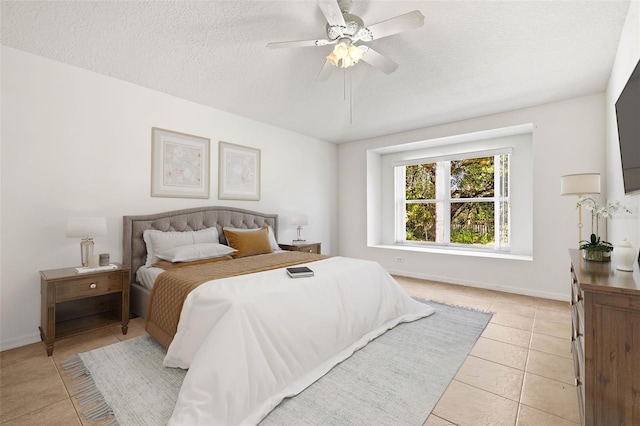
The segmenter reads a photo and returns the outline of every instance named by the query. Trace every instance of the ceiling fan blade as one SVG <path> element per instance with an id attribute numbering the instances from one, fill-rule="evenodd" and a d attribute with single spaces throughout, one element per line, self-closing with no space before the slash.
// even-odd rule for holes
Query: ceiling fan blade
<path id="1" fill-rule="evenodd" d="M 402 32 L 423 26 L 425 18 L 419 10 L 416 10 L 369 26 L 368 29 L 371 32 L 372 40 L 375 40 Z"/>
<path id="2" fill-rule="evenodd" d="M 327 21 L 330 26 L 339 25 L 345 27 L 346 25 L 345 21 L 339 6 L 336 0 L 318 0 L 318 6 L 321 10 Z"/>
<path id="3" fill-rule="evenodd" d="M 316 81 L 321 82 L 326 81 L 335 67 L 327 60 L 324 64 L 316 78 Z"/>
<path id="4" fill-rule="evenodd" d="M 316 40 L 310 40 L 294 41 L 274 42 L 268 43 L 267 47 L 274 49 L 279 48 L 302 47 L 314 47 L 323 46 L 335 43 L 337 41 L 332 41 L 321 39 Z"/>
<path id="5" fill-rule="evenodd" d="M 365 62 L 377 69 L 387 74 L 394 72 L 398 68 L 398 64 L 387 58 L 368 46 L 361 45 L 357 47 L 363 50 L 363 56 L 360 60 Z"/>

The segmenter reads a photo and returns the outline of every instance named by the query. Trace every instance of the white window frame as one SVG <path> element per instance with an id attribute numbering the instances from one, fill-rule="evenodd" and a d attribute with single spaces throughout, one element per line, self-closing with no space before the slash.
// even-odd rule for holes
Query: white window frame
<path id="1" fill-rule="evenodd" d="M 394 162 L 395 212 L 395 244 L 406 245 L 460 247 L 465 249 L 509 252 L 509 240 L 506 245 L 502 243 L 501 232 L 504 228 L 504 217 L 501 213 L 502 203 L 507 202 L 508 210 L 507 236 L 510 240 L 512 218 L 510 209 L 511 183 L 507 181 L 508 195 L 504 195 L 504 186 L 499 183 L 506 183 L 500 179 L 500 173 L 501 167 L 495 167 L 494 174 L 494 196 L 482 198 L 451 198 L 450 183 L 451 179 L 450 172 L 451 161 L 494 156 L 495 165 L 500 165 L 500 156 L 505 155 L 511 156 L 513 148 L 503 148 L 437 157 L 428 157 Z M 415 200 L 407 203 L 406 196 L 406 166 L 430 163 L 436 163 L 436 199 L 416 203 L 431 204 L 436 204 L 436 241 L 406 241 L 406 204 L 416 204 Z M 450 212 L 452 202 L 494 202 L 494 248 L 470 244 L 451 243 L 450 238 L 451 221 Z M 509 159 L 509 165 L 507 180 L 510 180 L 512 163 Z"/>

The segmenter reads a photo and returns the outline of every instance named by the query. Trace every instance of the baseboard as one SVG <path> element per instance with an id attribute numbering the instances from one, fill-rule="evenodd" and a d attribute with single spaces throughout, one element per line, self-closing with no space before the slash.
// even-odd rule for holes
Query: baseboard
<path id="1" fill-rule="evenodd" d="M 420 279 L 445 283 L 449 284 L 460 285 L 471 287 L 497 291 L 528 296 L 554 300 L 566 302 L 570 302 L 570 296 L 562 294 L 512 287 L 489 284 L 479 282 L 460 280 L 454 280 L 447 277 L 434 276 L 425 274 L 408 273 L 405 271 L 398 271 L 387 269 L 390 274 L 403 277 Z"/>
<path id="2" fill-rule="evenodd" d="M 34 343 L 40 342 L 41 338 L 39 333 L 35 333 L 27 335 L 0 341 L 0 351 L 3 351 L 19 347 L 28 345 Z"/>

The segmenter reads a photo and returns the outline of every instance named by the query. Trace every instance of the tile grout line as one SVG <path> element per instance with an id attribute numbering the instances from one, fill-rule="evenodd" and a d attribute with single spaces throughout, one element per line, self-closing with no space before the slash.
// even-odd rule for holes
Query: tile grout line
<path id="1" fill-rule="evenodd" d="M 537 318 L 538 312 L 538 308 L 536 304 L 536 308 L 532 325 L 532 329 L 527 350 L 527 358 L 525 362 L 521 386 L 519 399 L 518 400 L 518 408 L 516 417 L 515 421 L 515 425 L 517 425 L 521 415 L 521 409 L 523 405 L 524 405 L 522 401 L 525 387 L 525 380 L 527 373 L 527 369 L 531 353 L 531 346 L 533 339 L 534 332 L 533 331 L 535 327 L 535 322 Z"/>
<path id="2" fill-rule="evenodd" d="M 524 392 L 524 380 L 527 374 L 528 374 L 556 382 L 566 385 L 565 382 L 526 371 L 529 361 L 529 357 L 532 349 L 529 347 L 527 354 L 527 361 L 525 365 L 525 369 L 523 379 L 523 386 L 522 386 L 517 418 L 518 419 L 520 415 L 520 407 L 525 406 L 534 409 L 561 419 L 566 421 L 570 423 L 574 423 L 572 421 L 555 413 L 549 412 L 537 407 L 533 407 L 526 404 L 522 403 L 522 396 Z M 534 323 L 537 318 L 538 310 L 536 306 L 536 313 L 534 319 Z M 557 337 L 556 335 L 551 337 Z M 541 332 L 537 334 L 542 334 Z M 532 337 L 533 339 L 533 332 Z"/>

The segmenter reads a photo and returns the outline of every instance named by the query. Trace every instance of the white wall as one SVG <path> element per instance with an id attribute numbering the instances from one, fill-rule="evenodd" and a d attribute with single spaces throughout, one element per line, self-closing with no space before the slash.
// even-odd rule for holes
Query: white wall
<path id="1" fill-rule="evenodd" d="M 640 245 L 640 195 L 625 196 L 621 165 L 620 150 L 618 138 L 615 104 L 631 73 L 640 59 L 640 2 L 632 1 L 628 12 L 621 36 L 615 61 L 612 70 L 606 94 L 606 189 L 607 197 L 610 202 L 619 201 L 632 211 L 634 215 L 622 214 L 617 215 L 609 222 L 609 241 L 615 244 L 625 238 L 637 249 Z"/>
<path id="2" fill-rule="evenodd" d="M 560 196 L 560 177 L 565 174 L 585 172 L 604 173 L 605 101 L 604 93 L 575 99 L 392 135 L 340 145 L 338 149 L 339 197 L 338 205 L 339 251 L 340 255 L 377 260 L 392 273 L 402 275 L 564 300 L 569 298 L 569 259 L 567 248 L 576 247 L 577 231 L 575 225 L 577 221 L 576 198 Z M 533 260 L 515 260 L 410 251 L 402 251 L 403 263 L 396 262 L 398 250 L 367 246 L 367 153 L 371 149 L 519 125 L 533 123 L 532 163 L 533 167 Z M 374 215 L 381 216 L 377 210 Z"/>
<path id="3" fill-rule="evenodd" d="M 75 266 L 79 264 L 79 241 L 65 238 L 67 218 L 71 216 L 106 216 L 109 236 L 96 239 L 96 252 L 110 252 L 112 261 L 122 261 L 122 216 L 209 205 L 224 205 L 280 214 L 279 241 L 290 241 L 295 235 L 295 227 L 288 224 L 292 214 L 308 213 L 309 225 L 303 230 L 307 240 L 321 241 L 323 253 L 336 253 L 336 227 L 337 149 L 335 145 L 270 126 L 101 75 L 2 46 L 2 114 L 1 226 L 0 289 L 1 295 L 0 346 L 5 349 L 37 341 L 40 316 L 39 270 Z M 150 197 L 151 127 L 158 127 L 211 138 L 211 197 L 206 200 Z M 261 201 L 233 201 L 217 199 L 218 144 L 220 140 L 261 149 L 262 162 Z"/>

